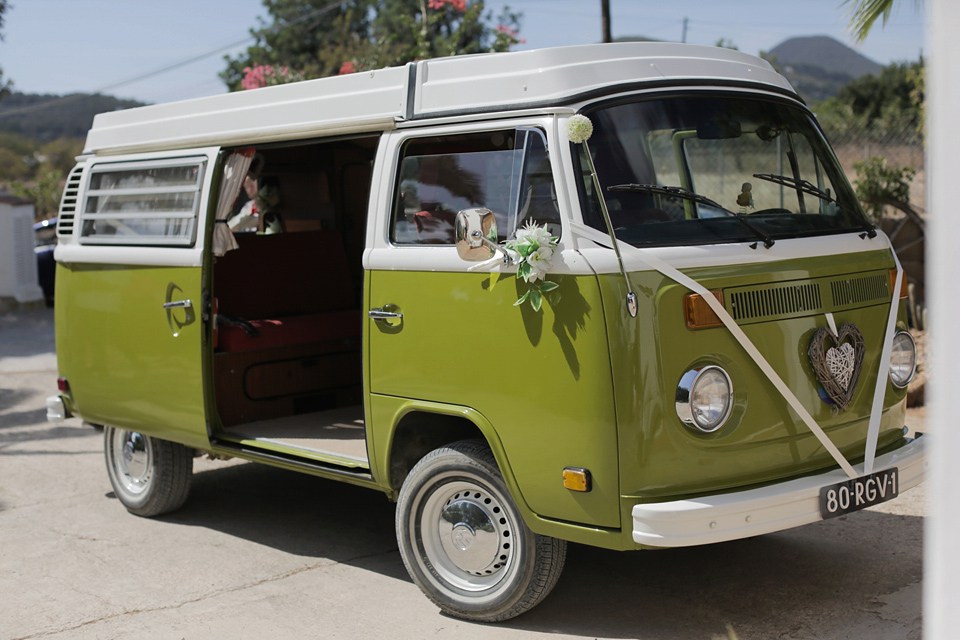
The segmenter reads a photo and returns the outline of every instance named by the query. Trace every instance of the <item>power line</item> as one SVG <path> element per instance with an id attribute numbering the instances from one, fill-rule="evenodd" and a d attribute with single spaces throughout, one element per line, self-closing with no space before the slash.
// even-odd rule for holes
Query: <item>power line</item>
<path id="1" fill-rule="evenodd" d="M 90 95 L 105 93 L 127 85 L 142 81 L 183 67 L 234 48 L 267 34 L 285 29 L 320 16 L 338 7 L 341 2 L 331 2 L 322 7 L 288 22 L 275 24 L 271 27 L 252 33 L 244 38 L 202 53 L 136 76 L 98 88 L 90 93 L 80 93 L 56 98 L 47 102 L 26 106 L 20 108 L 0 111 L 0 118 L 20 114 L 45 108 L 55 105 L 60 105 L 82 99 Z"/>

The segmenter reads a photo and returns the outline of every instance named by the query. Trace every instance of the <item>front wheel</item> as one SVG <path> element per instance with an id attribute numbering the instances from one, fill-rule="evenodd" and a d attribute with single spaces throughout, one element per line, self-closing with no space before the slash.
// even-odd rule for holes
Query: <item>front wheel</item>
<path id="1" fill-rule="evenodd" d="M 193 450 L 179 444 L 150 437 L 135 431 L 106 426 L 104 430 L 104 449 L 108 475 L 116 496 L 131 513 L 147 517 L 156 516 L 176 510 L 183 505 L 189 495 L 193 466 Z"/>
<path id="2" fill-rule="evenodd" d="M 563 568 L 566 552 L 566 541 L 534 534 L 522 520 L 510 496 L 491 452 L 482 441 L 462 441 L 432 451 L 415 465 L 401 488 L 397 505 L 396 526 L 401 556 L 413 580 L 429 598 L 445 612 L 457 618 L 488 622 L 503 621 L 517 616 L 535 606 L 553 590 Z"/>

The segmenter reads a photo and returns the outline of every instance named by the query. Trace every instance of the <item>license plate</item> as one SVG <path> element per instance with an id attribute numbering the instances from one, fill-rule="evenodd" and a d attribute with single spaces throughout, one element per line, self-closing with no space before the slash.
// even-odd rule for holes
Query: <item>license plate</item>
<path id="1" fill-rule="evenodd" d="M 819 499 L 820 511 L 822 518 L 826 519 L 835 517 L 866 508 L 898 497 L 898 468 L 889 469 L 821 488 Z"/>

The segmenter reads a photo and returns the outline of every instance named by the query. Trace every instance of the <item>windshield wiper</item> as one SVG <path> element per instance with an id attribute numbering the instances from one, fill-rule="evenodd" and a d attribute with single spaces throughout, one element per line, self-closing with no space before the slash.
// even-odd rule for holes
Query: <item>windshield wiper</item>
<path id="1" fill-rule="evenodd" d="M 667 195 L 684 199 L 718 209 L 727 215 L 737 220 L 754 235 L 762 241 L 765 248 L 770 249 L 775 243 L 771 236 L 751 223 L 739 214 L 729 210 L 710 198 L 693 192 L 681 187 L 649 184 L 636 184 L 632 183 L 616 185 L 608 187 L 607 191 L 643 192 Z M 755 243 L 751 248 L 757 248 Z"/>
<path id="2" fill-rule="evenodd" d="M 753 173 L 753 177 L 772 182 L 785 186 L 789 186 L 802 192 L 836 204 L 837 202 L 830 194 L 820 189 L 805 179 L 797 179 L 787 176 L 765 173 Z"/>
<path id="3" fill-rule="evenodd" d="M 822 190 L 808 181 L 803 179 L 797 179 L 787 176 L 765 173 L 753 173 L 753 177 L 772 182 L 785 186 L 788 186 L 831 203 L 839 205 L 838 201 Z M 877 234 L 876 228 L 868 221 L 864 220 L 863 228 L 868 238 L 874 238 Z"/>

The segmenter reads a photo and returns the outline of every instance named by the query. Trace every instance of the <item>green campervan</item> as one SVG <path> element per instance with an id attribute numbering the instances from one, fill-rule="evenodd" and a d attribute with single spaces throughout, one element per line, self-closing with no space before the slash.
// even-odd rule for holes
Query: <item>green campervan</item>
<path id="1" fill-rule="evenodd" d="M 905 277 L 886 237 L 869 224 L 813 115 L 785 80 L 762 60 L 726 49 L 642 42 L 460 57 L 98 115 L 66 185 L 58 226 L 56 316 L 60 394 L 47 401 L 50 419 L 74 416 L 103 428 L 107 472 L 118 499 L 135 515 L 153 516 L 178 508 L 188 496 L 194 456 L 235 457 L 376 489 L 395 502 L 399 551 L 415 583 L 442 609 L 461 618 L 492 621 L 515 617 L 544 598 L 559 578 L 568 541 L 622 551 L 696 545 L 759 535 L 843 514 L 892 498 L 922 481 L 924 439 L 907 437 L 904 400 L 916 353 L 906 324 Z"/>

